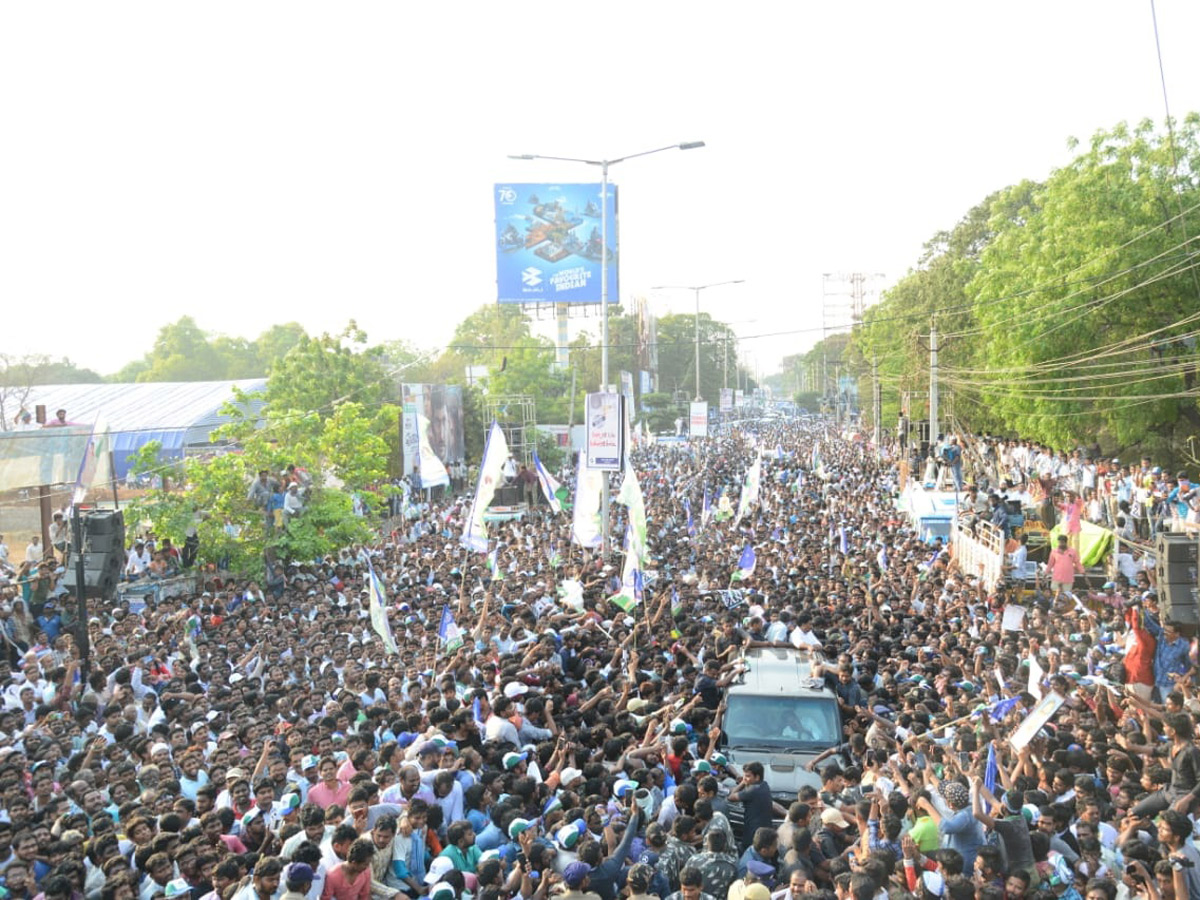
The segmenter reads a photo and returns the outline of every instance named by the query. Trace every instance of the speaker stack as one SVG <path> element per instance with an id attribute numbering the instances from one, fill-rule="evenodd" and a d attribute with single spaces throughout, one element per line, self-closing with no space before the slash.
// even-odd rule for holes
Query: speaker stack
<path id="1" fill-rule="evenodd" d="M 115 594 L 125 560 L 125 530 L 122 511 L 98 510 L 83 517 L 83 534 L 84 584 L 85 596 L 91 598 L 111 597 Z M 77 586 L 77 560 L 73 555 L 66 568 L 64 583 L 73 595 Z"/>
<path id="2" fill-rule="evenodd" d="M 1189 638 L 1200 635 L 1200 548 L 1200 540 L 1187 534 L 1164 533 L 1158 536 L 1156 547 L 1156 583 L 1159 600 L 1159 608 L 1164 620 L 1171 620 L 1178 623 L 1180 634 Z"/>

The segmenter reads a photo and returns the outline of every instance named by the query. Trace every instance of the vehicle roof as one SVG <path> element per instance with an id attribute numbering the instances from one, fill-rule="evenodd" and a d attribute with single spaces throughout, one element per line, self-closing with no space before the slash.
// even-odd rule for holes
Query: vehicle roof
<path id="1" fill-rule="evenodd" d="M 764 695 L 787 694 L 816 697 L 833 695 L 825 686 L 813 687 L 812 667 L 826 661 L 821 651 L 786 647 L 752 647 L 745 650 L 742 656 L 748 667 L 744 675 L 729 687 L 730 694 Z"/>

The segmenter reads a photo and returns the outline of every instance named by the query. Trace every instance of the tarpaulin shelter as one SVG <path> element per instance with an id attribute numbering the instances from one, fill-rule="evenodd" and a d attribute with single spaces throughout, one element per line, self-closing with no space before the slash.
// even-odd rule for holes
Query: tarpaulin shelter
<path id="1" fill-rule="evenodd" d="M 23 401 L 23 407 L 30 411 L 43 404 L 51 417 L 56 409 L 66 409 L 68 421 L 81 424 L 71 428 L 52 428 L 0 433 L 0 491 L 42 484 L 74 482 L 94 422 L 108 435 L 104 450 L 104 478 L 97 474 L 96 481 L 107 479 L 107 450 L 111 449 L 117 478 L 125 478 L 133 455 L 151 440 L 161 442 L 160 460 L 167 461 L 215 447 L 211 432 L 231 418 L 220 411 L 225 404 L 235 399 L 235 390 L 253 396 L 241 406 L 249 416 L 261 412 L 266 379 L 246 379 L 237 381 L 52 385 L 33 387 Z"/>

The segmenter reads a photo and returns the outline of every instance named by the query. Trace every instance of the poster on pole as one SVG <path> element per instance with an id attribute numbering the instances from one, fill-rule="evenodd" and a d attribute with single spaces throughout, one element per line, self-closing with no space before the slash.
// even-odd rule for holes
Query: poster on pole
<path id="1" fill-rule="evenodd" d="M 601 299 L 601 260 L 607 260 L 609 303 L 619 302 L 616 186 L 610 184 L 607 199 L 607 246 L 602 249 L 601 183 L 584 184 L 511 183 L 494 185 L 498 303 L 599 303 Z"/>
<path id="2" fill-rule="evenodd" d="M 639 370 L 639 394 L 642 396 L 653 392 L 652 379 L 651 372 L 644 370 Z"/>
<path id="3" fill-rule="evenodd" d="M 739 408 L 744 405 L 744 391 L 738 388 L 734 393 L 734 405 Z"/>
<path id="4" fill-rule="evenodd" d="M 734 403 L 734 389 L 722 388 L 720 392 L 720 396 L 719 411 L 723 413 L 732 412 Z"/>
<path id="5" fill-rule="evenodd" d="M 601 471 L 619 471 L 622 467 L 624 430 L 621 413 L 621 396 L 614 392 L 588 393 L 586 400 L 586 455 L 588 468 Z"/>
<path id="6" fill-rule="evenodd" d="M 708 434 L 708 404 L 704 401 L 695 401 L 690 403 L 690 435 L 694 437 L 706 437 Z"/>

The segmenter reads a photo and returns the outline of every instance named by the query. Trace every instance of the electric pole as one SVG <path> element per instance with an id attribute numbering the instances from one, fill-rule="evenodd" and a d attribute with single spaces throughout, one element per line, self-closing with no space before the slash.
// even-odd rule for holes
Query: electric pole
<path id="1" fill-rule="evenodd" d="M 877 450 L 881 442 L 881 391 L 878 374 L 878 367 L 877 356 L 873 355 L 872 362 L 873 394 L 873 441 Z"/>
<path id="2" fill-rule="evenodd" d="M 930 339 L 930 388 L 929 411 L 929 439 L 931 447 L 936 445 L 939 433 L 938 423 L 938 349 L 936 327 L 935 322 L 931 322 Z"/>

